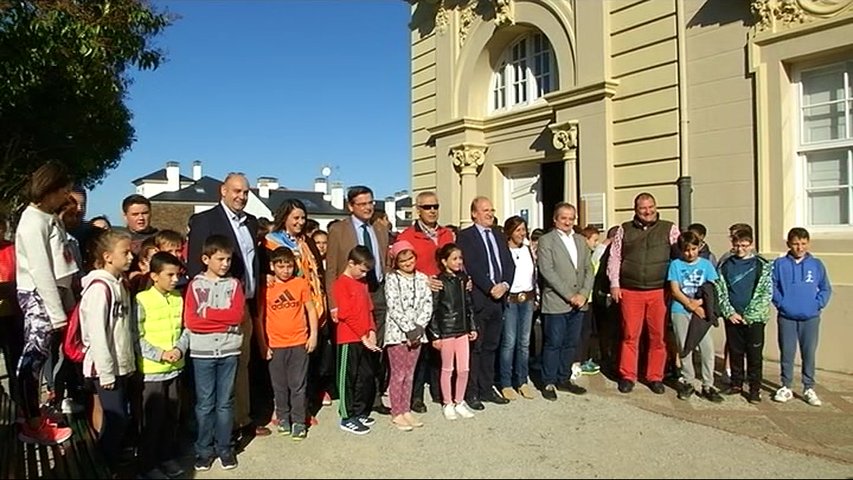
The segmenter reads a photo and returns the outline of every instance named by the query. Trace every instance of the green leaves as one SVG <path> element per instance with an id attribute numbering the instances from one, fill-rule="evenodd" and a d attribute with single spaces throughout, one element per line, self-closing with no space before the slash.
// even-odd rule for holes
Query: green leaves
<path id="1" fill-rule="evenodd" d="M 80 184 L 92 186 L 100 181 L 110 169 L 115 168 L 134 139 L 131 113 L 124 103 L 130 80 L 128 69 L 154 70 L 164 61 L 164 54 L 152 42 L 175 18 L 158 12 L 141 0 L 0 0 L 0 206 L 19 203 L 18 192 L 30 173 L 47 160 L 58 160 L 69 166 Z"/>

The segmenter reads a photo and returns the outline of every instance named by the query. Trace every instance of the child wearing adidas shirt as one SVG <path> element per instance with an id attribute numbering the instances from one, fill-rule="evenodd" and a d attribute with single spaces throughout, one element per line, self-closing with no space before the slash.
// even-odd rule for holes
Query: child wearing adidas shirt
<path id="1" fill-rule="evenodd" d="M 318 318 L 311 296 L 310 285 L 304 277 L 295 277 L 296 258 L 292 250 L 286 247 L 278 247 L 270 255 L 270 268 L 274 273 L 275 281 L 266 287 L 265 295 L 259 297 L 260 301 L 256 329 L 259 333 L 256 337 L 259 344 L 259 350 L 269 362 L 269 372 L 274 392 L 276 417 L 279 421 L 278 430 L 282 435 L 290 435 L 295 442 L 304 439 L 307 434 L 306 388 L 308 371 L 308 356 L 317 347 Z"/>

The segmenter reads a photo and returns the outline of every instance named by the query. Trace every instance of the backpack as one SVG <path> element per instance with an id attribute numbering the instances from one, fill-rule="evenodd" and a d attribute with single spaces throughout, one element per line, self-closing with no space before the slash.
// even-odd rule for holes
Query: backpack
<path id="1" fill-rule="evenodd" d="M 62 347 L 65 358 L 74 363 L 82 363 L 88 348 L 83 344 L 80 322 L 80 302 L 77 302 L 69 317 L 62 345 Z M 110 286 L 103 280 L 94 280 L 87 286 L 86 290 L 96 283 L 103 284 L 107 289 L 106 295 L 107 299 L 107 305 L 110 305 L 110 311 L 112 311 L 112 291 Z"/>

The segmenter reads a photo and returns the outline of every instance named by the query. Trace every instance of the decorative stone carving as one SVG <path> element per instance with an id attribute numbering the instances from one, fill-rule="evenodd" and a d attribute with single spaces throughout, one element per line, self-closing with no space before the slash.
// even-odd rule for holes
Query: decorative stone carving
<path id="1" fill-rule="evenodd" d="M 578 144 L 578 123 L 575 119 L 564 123 L 548 125 L 553 134 L 552 141 L 553 147 L 564 152 L 576 149 Z"/>
<path id="2" fill-rule="evenodd" d="M 435 22 L 435 27 L 436 31 L 439 35 L 443 35 L 446 31 L 449 23 L 449 10 L 445 6 L 443 1 L 439 1 L 439 3 L 436 11 Z"/>
<path id="3" fill-rule="evenodd" d="M 477 175 L 485 162 L 485 154 L 488 147 L 483 145 L 468 143 L 463 143 L 450 149 L 450 153 L 454 166 L 460 175 Z"/>
<path id="4" fill-rule="evenodd" d="M 459 11 L 459 30 L 458 34 L 459 44 L 460 49 L 464 44 L 467 38 L 468 33 L 476 17 L 475 8 L 476 2 L 471 2 Z"/>
<path id="5" fill-rule="evenodd" d="M 756 20 L 755 27 L 758 32 L 777 32 L 800 24 L 807 23 L 822 19 L 830 18 L 844 13 L 853 11 L 853 0 L 751 0 L 751 9 Z"/>
<path id="6" fill-rule="evenodd" d="M 495 21 L 498 26 L 505 26 L 515 24 L 514 15 L 514 5 L 512 0 L 495 0 Z"/>

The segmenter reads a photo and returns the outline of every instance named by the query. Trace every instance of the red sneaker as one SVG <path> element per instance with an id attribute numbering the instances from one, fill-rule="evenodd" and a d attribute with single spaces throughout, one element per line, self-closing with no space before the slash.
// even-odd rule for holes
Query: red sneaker
<path id="1" fill-rule="evenodd" d="M 325 406 L 331 406 L 332 404 L 332 400 L 330 395 L 328 392 L 324 392 L 322 396 L 322 405 Z"/>
<path id="2" fill-rule="evenodd" d="M 35 443 L 45 445 L 55 445 L 63 443 L 71 437 L 73 432 L 70 428 L 64 427 L 60 427 L 43 417 L 42 423 L 37 428 L 31 428 L 27 422 L 21 425 L 21 430 L 18 436 L 19 440 L 25 443 Z"/>
<path id="3" fill-rule="evenodd" d="M 315 426 L 319 423 L 315 416 L 309 416 L 309 417 L 306 422 L 306 424 L 310 426 Z"/>

